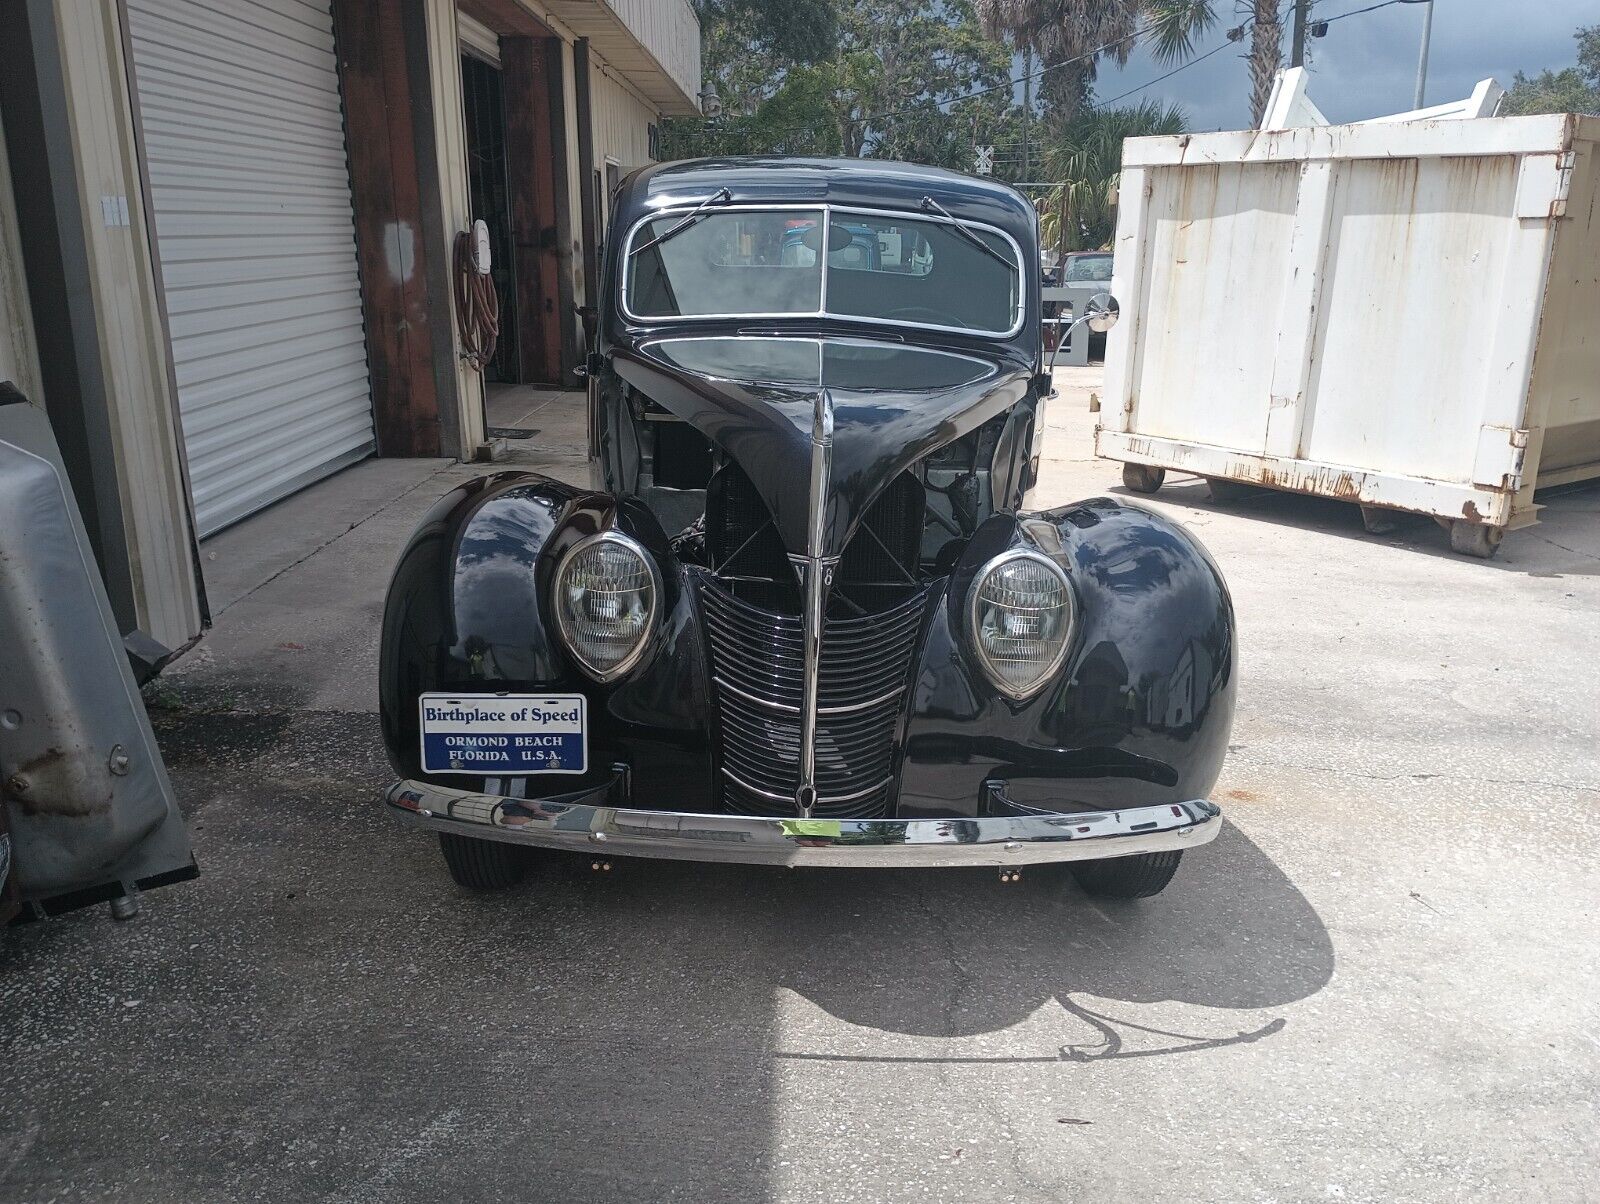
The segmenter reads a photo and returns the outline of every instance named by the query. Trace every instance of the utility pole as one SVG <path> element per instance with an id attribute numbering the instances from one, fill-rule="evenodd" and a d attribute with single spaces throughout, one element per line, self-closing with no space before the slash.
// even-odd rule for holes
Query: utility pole
<path id="1" fill-rule="evenodd" d="M 1022 121 L 1022 164 L 1021 179 L 1026 180 L 1030 179 L 1030 154 L 1029 139 L 1032 110 L 1032 50 L 1030 45 L 1024 47 L 1024 101 Z"/>
<path id="2" fill-rule="evenodd" d="M 1433 14 L 1433 0 L 1426 0 L 1424 12 L 1424 20 L 1416 84 L 1413 109 L 1424 108 L 1424 100 Z"/>
<path id="3" fill-rule="evenodd" d="M 1312 0 L 1294 0 L 1291 55 L 1290 67 L 1300 67 L 1304 65 L 1304 58 L 1309 11 Z"/>

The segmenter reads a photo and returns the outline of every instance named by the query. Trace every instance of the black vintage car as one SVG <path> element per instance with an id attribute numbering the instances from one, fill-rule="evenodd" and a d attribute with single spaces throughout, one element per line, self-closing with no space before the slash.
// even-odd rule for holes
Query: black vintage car
<path id="1" fill-rule="evenodd" d="M 1012 880 L 1026 863 L 1069 863 L 1085 889 L 1118 898 L 1151 895 L 1168 883 L 1183 851 L 1215 837 L 1221 814 L 1206 798 L 1225 755 L 1233 708 L 1235 647 L 1230 599 L 1218 569 L 1193 536 L 1155 513 L 1105 496 L 1030 513 L 1049 374 L 1042 372 L 1037 221 L 1030 203 L 1007 186 L 909 165 L 841 160 L 732 159 L 661 165 L 632 174 L 616 196 L 590 373 L 591 417 L 606 489 L 593 493 L 528 473 L 486 476 L 443 497 L 406 547 L 390 587 L 382 632 L 381 718 L 398 781 L 385 797 L 395 815 L 436 832 L 457 882 L 483 889 L 513 883 L 540 849 L 579 851 L 599 867 L 616 855 L 811 866 L 989 866 Z"/>

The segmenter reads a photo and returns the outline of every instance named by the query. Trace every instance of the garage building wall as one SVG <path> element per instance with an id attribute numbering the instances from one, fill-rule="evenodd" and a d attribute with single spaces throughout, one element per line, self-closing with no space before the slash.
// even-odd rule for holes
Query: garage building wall
<path id="1" fill-rule="evenodd" d="M 597 61 L 592 75 L 596 164 L 604 164 L 608 158 L 620 165 L 624 172 L 653 162 L 649 152 L 649 126 L 661 120 L 658 111 L 618 77 L 603 62 Z"/>

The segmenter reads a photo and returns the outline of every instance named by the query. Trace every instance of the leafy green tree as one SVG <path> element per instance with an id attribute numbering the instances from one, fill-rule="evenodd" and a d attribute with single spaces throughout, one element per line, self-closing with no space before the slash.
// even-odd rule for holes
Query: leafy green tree
<path id="1" fill-rule="evenodd" d="M 814 63 L 831 57 L 837 47 L 838 15 L 836 0 L 692 0 L 702 26 L 736 27 L 748 36 L 747 48 L 796 63 Z"/>
<path id="2" fill-rule="evenodd" d="M 1068 121 L 1087 103 L 1100 58 L 1124 65 L 1139 42 L 1145 40 L 1161 63 L 1175 63 L 1192 55 L 1195 37 L 1209 29 L 1215 18 L 1211 0 L 977 0 L 977 10 L 985 30 L 992 36 L 1034 51 L 1042 68 L 1041 91 L 1047 110 Z"/>
<path id="3" fill-rule="evenodd" d="M 1019 119 L 1009 85 L 1012 56 L 1005 46 L 984 36 L 971 0 L 855 0 L 838 8 L 832 54 L 804 61 L 763 35 L 757 0 L 734 3 L 702 5 L 704 72 L 723 102 L 719 119 L 669 121 L 663 132 L 663 155 L 670 158 L 731 154 L 837 154 L 902 159 L 970 170 L 974 145 L 1001 142 L 1011 135 Z"/>
<path id="4" fill-rule="evenodd" d="M 1180 106 L 1148 101 L 1138 105 L 1083 111 L 1056 129 L 1045 154 L 1045 166 L 1052 180 L 1062 181 L 1041 204 L 1042 233 L 1045 244 L 1068 250 L 1103 247 L 1114 233 L 1118 184 L 1125 138 L 1184 133 L 1188 128 L 1187 116 Z M 1065 240 L 1061 237 L 1065 215 Z"/>
<path id="5" fill-rule="evenodd" d="M 1571 112 L 1600 114 L 1600 25 L 1579 28 L 1574 36 L 1578 46 L 1577 65 L 1557 71 L 1546 69 L 1534 77 L 1518 71 L 1499 111 L 1506 115 Z"/>
<path id="6" fill-rule="evenodd" d="M 834 126 L 827 66 L 838 51 L 838 20 L 833 0 L 712 0 L 697 0 L 696 7 L 702 25 L 702 74 L 723 103 L 722 115 L 714 120 L 691 118 L 667 120 L 662 129 L 662 157 L 668 159 L 745 154 L 837 154 L 840 149 Z M 799 9 L 793 23 L 783 18 L 784 7 Z"/>
<path id="7" fill-rule="evenodd" d="M 1014 105 L 1009 86 L 1012 59 L 1006 48 L 984 36 L 970 0 L 877 0 L 850 5 L 841 15 L 840 53 L 835 63 L 836 120 L 845 153 L 970 168 L 974 139 L 993 132 Z M 980 97 L 967 95 L 983 89 L 993 89 Z"/>

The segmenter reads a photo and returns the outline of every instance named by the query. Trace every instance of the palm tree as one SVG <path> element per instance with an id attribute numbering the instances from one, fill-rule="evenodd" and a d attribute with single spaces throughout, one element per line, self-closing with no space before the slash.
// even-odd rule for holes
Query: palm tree
<path id="1" fill-rule="evenodd" d="M 1275 76 L 1281 65 L 1282 24 L 1277 0 L 1253 0 L 1253 18 L 1251 28 L 1251 52 L 1250 56 L 1252 124 L 1258 127 L 1267 106 Z"/>
<path id="2" fill-rule="evenodd" d="M 1083 112 L 1063 126 L 1045 154 L 1045 166 L 1051 179 L 1063 181 L 1043 203 L 1041 221 L 1043 241 L 1064 250 L 1100 247 L 1112 237 L 1115 218 L 1116 198 L 1124 138 L 1187 132 L 1187 117 L 1180 106 L 1148 101 L 1138 105 Z"/>
<path id="3" fill-rule="evenodd" d="M 1071 120 L 1085 104 L 1100 56 L 1123 65 L 1142 35 L 1147 36 L 1156 59 L 1164 63 L 1181 61 L 1192 53 L 1195 37 L 1209 28 L 1215 18 L 1211 0 L 976 0 L 976 10 L 988 35 L 1034 51 L 1044 71 L 1041 92 L 1048 107 L 1059 120 Z"/>

